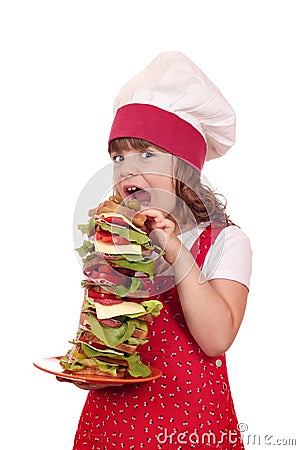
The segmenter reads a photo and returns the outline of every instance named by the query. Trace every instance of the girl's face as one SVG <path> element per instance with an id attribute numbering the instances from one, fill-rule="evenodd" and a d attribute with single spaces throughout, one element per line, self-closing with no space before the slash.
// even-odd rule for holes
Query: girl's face
<path id="1" fill-rule="evenodd" d="M 114 179 L 117 190 L 125 202 L 131 199 L 135 199 L 139 201 L 142 210 L 149 207 L 159 209 L 163 211 L 165 215 L 170 214 L 175 208 L 176 202 L 175 189 L 173 175 L 173 170 L 175 159 L 169 152 L 162 152 L 152 146 L 143 149 L 137 150 L 132 147 L 111 152 L 111 156 L 114 166 Z"/>

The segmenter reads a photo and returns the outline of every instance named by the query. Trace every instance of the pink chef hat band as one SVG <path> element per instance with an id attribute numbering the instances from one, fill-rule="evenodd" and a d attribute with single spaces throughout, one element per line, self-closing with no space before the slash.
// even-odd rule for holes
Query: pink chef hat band
<path id="1" fill-rule="evenodd" d="M 186 161 L 201 171 L 205 160 L 206 152 L 206 143 L 200 132 L 190 124 L 175 114 L 149 104 L 131 103 L 123 106 L 118 109 L 113 122 L 109 138 L 109 143 L 116 138 L 129 137 L 143 139 L 168 151 L 172 154 Z"/>

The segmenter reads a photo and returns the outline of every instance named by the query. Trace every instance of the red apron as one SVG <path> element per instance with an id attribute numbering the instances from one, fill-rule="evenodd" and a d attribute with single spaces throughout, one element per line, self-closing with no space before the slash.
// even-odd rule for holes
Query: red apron
<path id="1" fill-rule="evenodd" d="M 165 292 L 154 297 L 165 304 L 161 314 L 149 328 L 149 342 L 138 349 L 143 361 L 164 371 L 162 377 L 151 382 L 113 387 L 96 391 L 90 391 L 81 415 L 74 443 L 73 450 L 145 449 L 180 450 L 205 447 L 224 450 L 240 450 L 244 449 L 239 431 L 228 379 L 225 355 L 210 357 L 204 353 L 190 334 L 184 319 L 176 287 L 172 287 Z M 215 228 L 212 236 L 210 225 L 201 235 L 194 245 L 191 251 L 201 268 L 207 252 L 221 229 Z M 170 279 L 159 277 L 159 282 L 167 283 Z"/>

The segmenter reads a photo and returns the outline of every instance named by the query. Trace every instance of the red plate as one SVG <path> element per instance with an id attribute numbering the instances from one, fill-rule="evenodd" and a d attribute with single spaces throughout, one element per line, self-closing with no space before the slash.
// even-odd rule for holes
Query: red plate
<path id="1" fill-rule="evenodd" d="M 95 384 L 124 384 L 135 383 L 148 382 L 154 380 L 158 378 L 162 375 L 162 371 L 156 368 L 151 367 L 151 373 L 149 377 L 143 378 L 131 377 L 131 376 L 124 378 L 119 378 L 107 376 L 88 375 L 80 374 L 68 374 L 64 373 L 59 361 L 61 357 L 50 357 L 41 359 L 33 363 L 35 367 L 41 370 L 54 375 L 71 380 L 74 380 L 88 382 Z"/>

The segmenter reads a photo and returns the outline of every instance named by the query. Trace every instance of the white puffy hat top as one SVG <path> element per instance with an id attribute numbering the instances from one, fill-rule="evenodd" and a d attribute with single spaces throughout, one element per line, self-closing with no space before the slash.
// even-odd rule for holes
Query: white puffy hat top
<path id="1" fill-rule="evenodd" d="M 117 97 L 114 104 L 114 110 L 115 116 L 111 131 L 109 142 L 119 137 L 134 137 L 144 139 L 163 148 L 190 163 L 201 170 L 205 160 L 210 160 L 224 155 L 235 142 L 235 113 L 230 105 L 218 89 L 196 65 L 184 55 L 178 52 L 166 52 L 161 54 L 141 72 L 128 81 L 122 88 Z"/>

